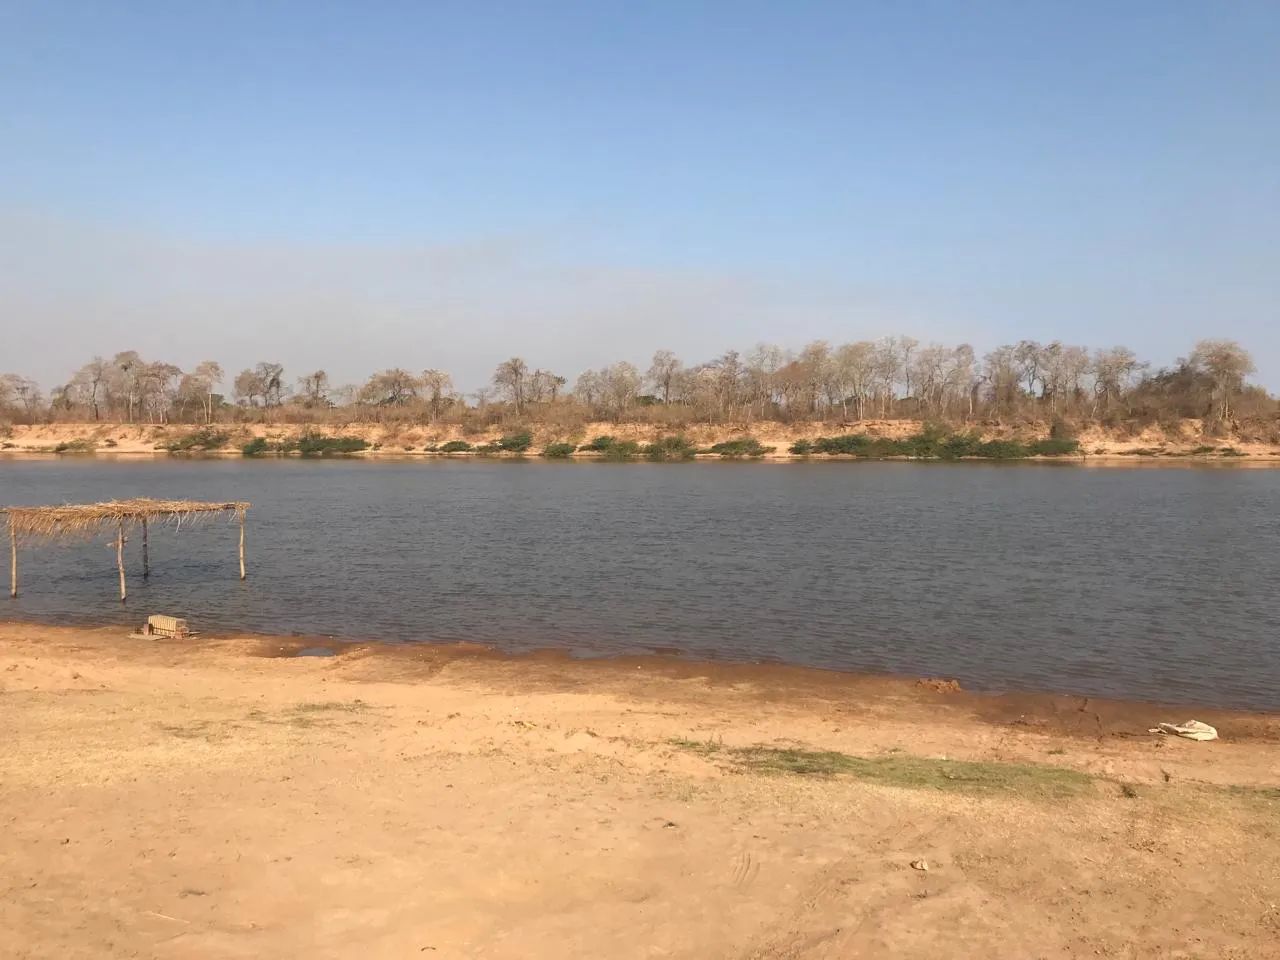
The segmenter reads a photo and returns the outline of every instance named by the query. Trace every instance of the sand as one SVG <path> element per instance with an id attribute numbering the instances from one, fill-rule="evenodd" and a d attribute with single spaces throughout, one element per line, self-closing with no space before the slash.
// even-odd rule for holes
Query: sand
<path id="1" fill-rule="evenodd" d="M 507 658 L 463 648 L 358 646 L 330 658 L 291 658 L 299 643 L 253 637 L 185 642 L 125 639 L 121 632 L 0 624 L 0 945 L 4 957 L 347 958 L 853 958 L 1280 957 L 1280 718 L 1051 697 L 979 696 L 911 682 L 782 668 L 688 664 L 661 658 L 587 662 L 547 656 Z M 1191 715 L 1219 726 L 1223 740 L 1197 744 L 1145 733 L 1155 721 Z M 871 768 L 833 762 L 833 753 L 880 760 Z M 937 758 L 994 764 L 966 768 Z"/>

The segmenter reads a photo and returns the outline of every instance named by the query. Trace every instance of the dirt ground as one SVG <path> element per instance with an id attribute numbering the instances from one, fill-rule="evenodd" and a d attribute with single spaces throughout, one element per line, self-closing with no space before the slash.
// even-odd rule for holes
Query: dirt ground
<path id="1" fill-rule="evenodd" d="M 291 658 L 299 643 L 258 637 L 180 642 L 127 639 L 118 632 L 0 624 L 0 955 L 21 958 L 722 958 L 1280 958 L 1280 718 L 1035 696 L 987 697 L 899 680 L 784 668 L 688 664 L 663 658 L 578 662 L 549 656 L 508 658 L 460 648 L 358 646 L 333 657 Z M 1147 734 L 1150 725 L 1191 715 L 1219 726 L 1223 740 L 1199 744 Z"/>

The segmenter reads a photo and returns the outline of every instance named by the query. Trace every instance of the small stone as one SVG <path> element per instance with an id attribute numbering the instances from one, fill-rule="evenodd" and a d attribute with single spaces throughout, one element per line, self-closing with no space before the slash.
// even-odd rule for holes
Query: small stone
<path id="1" fill-rule="evenodd" d="M 910 865 L 913 869 L 924 872 L 928 872 L 929 868 L 927 861 L 923 859 L 919 859 L 911 861 Z"/>

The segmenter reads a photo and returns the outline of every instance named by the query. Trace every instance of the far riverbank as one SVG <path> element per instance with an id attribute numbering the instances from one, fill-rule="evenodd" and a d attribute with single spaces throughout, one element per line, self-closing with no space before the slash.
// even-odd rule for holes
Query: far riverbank
<path id="1" fill-rule="evenodd" d="M 10 426 L 0 437 L 1 454 L 155 456 L 200 454 L 226 456 L 314 453 L 368 458 L 514 456 L 562 459 L 642 459 L 652 450 L 659 459 L 728 459 L 772 462 L 936 456 L 940 448 L 909 442 L 933 429 L 919 420 L 873 420 L 853 423 L 783 424 L 768 422 L 724 426 L 591 423 L 567 431 L 549 425 L 499 428 L 465 434 L 449 425 L 351 423 L 313 424 L 226 424 L 210 425 L 67 423 Z M 986 423 L 947 428 L 954 449 L 940 452 L 952 459 L 1044 459 L 1073 462 L 1280 463 L 1280 445 L 1248 437 L 1206 437 L 1199 421 L 1182 421 L 1177 429 L 1151 427 L 1134 433 L 1090 427 L 1064 440 L 1054 438 L 1049 424 L 1009 425 Z"/>

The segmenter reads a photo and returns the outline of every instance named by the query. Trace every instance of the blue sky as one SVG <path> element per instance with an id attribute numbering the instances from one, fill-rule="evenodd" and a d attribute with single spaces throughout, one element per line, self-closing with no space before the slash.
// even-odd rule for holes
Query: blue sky
<path id="1" fill-rule="evenodd" d="M 841 341 L 901 332 L 979 348 L 1028 337 L 1097 345 L 1125 343 L 1157 362 L 1170 362 L 1200 336 L 1235 336 L 1255 352 L 1263 383 L 1280 386 L 1280 2 L 720 3 L 137 2 L 124 4 L 0 1 L 0 308 L 13 330 L 0 365 L 54 384 L 91 353 L 131 348 L 185 365 L 210 356 L 231 368 L 277 359 L 295 373 L 324 365 L 341 381 L 390 365 L 447 367 L 469 388 L 512 352 L 565 373 L 670 347 L 692 362 L 764 339 L 798 347 L 813 337 Z"/>

